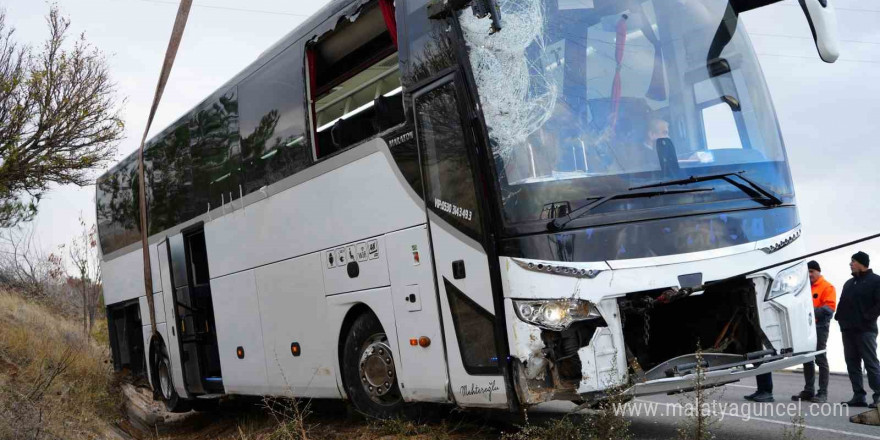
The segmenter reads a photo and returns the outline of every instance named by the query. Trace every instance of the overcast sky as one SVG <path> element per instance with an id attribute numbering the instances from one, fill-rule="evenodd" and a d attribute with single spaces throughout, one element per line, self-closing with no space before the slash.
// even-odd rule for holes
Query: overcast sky
<path id="1" fill-rule="evenodd" d="M 744 14 L 744 21 L 751 36 L 771 90 L 790 159 L 804 232 L 803 239 L 810 250 L 823 248 L 880 231 L 877 190 L 880 186 L 880 74 L 880 0 L 830 0 L 837 6 L 842 54 L 836 65 L 821 63 L 810 38 L 810 30 L 796 2 L 788 1 Z M 197 0 L 167 89 L 151 132 L 155 133 L 174 121 L 246 66 L 262 52 L 325 4 L 327 0 Z M 88 40 L 107 53 L 112 74 L 121 95 L 128 98 L 123 111 L 127 138 L 119 145 L 119 159 L 136 149 L 144 127 L 176 9 L 175 0 L 59 0 L 62 9 L 72 20 L 72 33 L 85 32 Z M 65 187 L 54 190 L 41 204 L 37 224 L 41 245 L 51 248 L 68 241 L 78 228 L 77 217 L 81 211 L 89 223 L 94 222 L 94 188 Z M 41 0 L 0 0 L 20 42 L 39 43 L 46 35 L 44 16 L 49 6 Z M 880 243 L 874 242 L 817 257 L 827 277 L 839 290 L 848 277 L 849 255 L 862 248 L 880 264 Z M 829 342 L 833 370 L 844 370 L 839 334 L 834 332 Z"/>

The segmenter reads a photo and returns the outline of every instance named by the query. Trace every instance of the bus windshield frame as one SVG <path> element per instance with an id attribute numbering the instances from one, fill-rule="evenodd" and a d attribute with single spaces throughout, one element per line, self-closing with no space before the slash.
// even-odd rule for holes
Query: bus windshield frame
<path id="1" fill-rule="evenodd" d="M 725 0 L 635 0 L 622 2 L 607 0 L 508 0 L 500 3 L 502 30 L 492 33 L 489 18 L 478 18 L 466 9 L 459 17 L 487 129 L 505 235 L 536 231 L 548 222 L 602 198 L 658 182 L 723 173 L 739 173 L 779 195 L 786 205 L 794 202 L 794 192 L 786 154 L 772 102 L 757 59 L 744 28 Z M 612 218 L 614 222 L 642 220 L 661 216 L 762 207 L 750 194 L 724 180 L 699 185 L 712 191 L 673 192 L 659 197 L 618 197 L 583 216 Z M 576 227 L 603 220 L 571 222 Z"/>

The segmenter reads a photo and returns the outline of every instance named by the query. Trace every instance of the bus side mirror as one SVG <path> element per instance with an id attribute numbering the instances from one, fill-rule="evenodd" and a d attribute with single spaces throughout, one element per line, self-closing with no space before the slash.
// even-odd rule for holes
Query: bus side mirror
<path id="1" fill-rule="evenodd" d="M 839 56 L 839 46 L 836 13 L 829 0 L 798 0 L 810 26 L 815 43 L 821 59 L 829 64 L 835 62 Z M 781 0 L 731 0 L 730 4 L 737 14 L 775 3 Z"/>
<path id="2" fill-rule="evenodd" d="M 798 0 L 801 6 L 809 23 L 817 49 L 822 60 L 828 63 L 833 63 L 839 58 L 839 48 L 836 13 L 832 5 L 826 0 Z"/>

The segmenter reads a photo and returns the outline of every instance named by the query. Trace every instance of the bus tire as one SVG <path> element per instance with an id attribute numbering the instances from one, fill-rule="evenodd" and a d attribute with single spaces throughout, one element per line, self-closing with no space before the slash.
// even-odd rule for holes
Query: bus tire
<path id="1" fill-rule="evenodd" d="M 364 313 L 355 319 L 345 340 L 343 351 L 342 368 L 348 396 L 357 411 L 369 417 L 386 419 L 401 416 L 411 408 L 404 401 L 400 392 L 392 352 L 385 332 L 376 316 L 371 313 Z"/>
<path id="2" fill-rule="evenodd" d="M 168 412 L 177 413 L 186 412 L 190 410 L 189 402 L 179 396 L 174 387 L 173 377 L 169 359 L 163 347 L 157 359 L 156 366 L 157 381 L 159 385 L 159 394 Z"/>

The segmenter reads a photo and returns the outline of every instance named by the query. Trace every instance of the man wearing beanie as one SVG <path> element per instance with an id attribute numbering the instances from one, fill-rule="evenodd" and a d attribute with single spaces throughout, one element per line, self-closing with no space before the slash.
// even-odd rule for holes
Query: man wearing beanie
<path id="1" fill-rule="evenodd" d="M 848 401 L 843 403 L 852 406 L 866 406 L 866 392 L 863 386 L 862 371 L 862 361 L 867 371 L 868 381 L 873 393 L 873 403 L 867 406 L 875 408 L 880 400 L 880 365 L 876 351 L 876 340 L 878 331 L 877 320 L 880 315 L 880 277 L 869 269 L 869 255 L 860 251 L 852 256 L 850 266 L 853 277 L 845 283 L 843 288 L 835 317 L 840 326 L 846 364 L 853 391 L 853 397 Z"/>
<path id="2" fill-rule="evenodd" d="M 830 324 L 836 305 L 836 290 L 821 274 L 821 269 L 819 263 L 815 261 L 811 261 L 807 264 L 809 272 L 815 317 L 817 338 L 817 345 L 816 350 L 825 350 L 830 328 Z M 827 403 L 827 397 L 829 378 L 829 367 L 826 354 L 816 355 L 815 362 L 804 363 L 804 370 L 805 386 L 803 391 L 797 395 L 792 396 L 792 400 L 807 400 L 818 403 Z M 815 365 L 819 367 L 818 392 L 815 391 Z"/>

